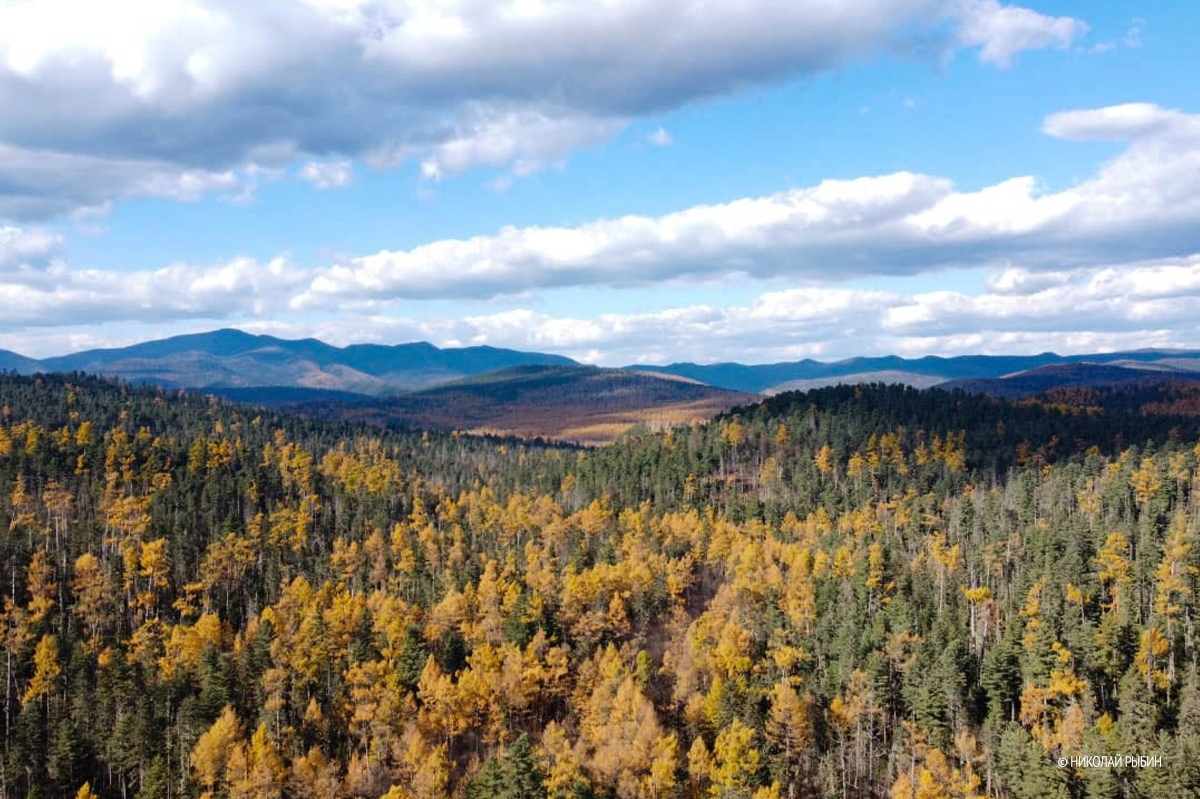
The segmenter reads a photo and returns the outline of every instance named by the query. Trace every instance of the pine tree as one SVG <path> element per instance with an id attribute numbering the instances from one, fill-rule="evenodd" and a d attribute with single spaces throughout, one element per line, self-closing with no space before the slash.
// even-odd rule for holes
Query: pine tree
<path id="1" fill-rule="evenodd" d="M 1173 795 L 1179 799 L 1200 799 L 1200 686 L 1194 669 L 1181 689 L 1176 744 L 1171 762 L 1170 769 L 1174 777 Z"/>
<path id="2" fill-rule="evenodd" d="M 545 778 L 544 770 L 538 760 L 532 741 L 528 735 L 522 733 L 504 754 L 503 774 L 507 787 L 502 799 L 545 799 L 546 793 L 543 785 Z"/>
<path id="3" fill-rule="evenodd" d="M 164 755 L 158 754 L 152 759 L 148 767 L 143 773 L 136 799 L 162 799 L 169 795 L 170 777 L 168 765 Z"/>
<path id="4" fill-rule="evenodd" d="M 52 742 L 47 763 L 47 771 L 60 792 L 64 794 L 82 782 L 88 763 L 88 755 L 86 743 L 70 717 L 64 717 L 59 723 Z"/>
<path id="5" fill-rule="evenodd" d="M 466 792 L 467 799 L 499 799 L 503 796 L 506 789 L 505 780 L 506 776 L 503 759 L 498 756 L 493 756 L 486 761 L 478 774 L 469 782 Z"/>

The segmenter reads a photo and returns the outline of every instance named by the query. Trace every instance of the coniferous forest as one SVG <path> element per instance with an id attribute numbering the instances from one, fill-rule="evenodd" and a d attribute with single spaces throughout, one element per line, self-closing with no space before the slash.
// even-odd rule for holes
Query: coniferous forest
<path id="1" fill-rule="evenodd" d="M 374 428 L 271 414 L 204 397 L 83 376 L 0 377 L 0 515 L 4 701 L 0 797 L 395 799 L 772 799 L 890 797 L 894 799 L 1200 797 L 1200 668 L 1196 626 L 1200 544 L 1200 439 L 1196 417 L 1066 401 L 1018 401 L 894 387 L 842 387 L 785 395 L 665 434 L 637 430 L 600 449 Z M 1142 755 L 1161 765 L 1073 766 L 1070 757 Z"/>

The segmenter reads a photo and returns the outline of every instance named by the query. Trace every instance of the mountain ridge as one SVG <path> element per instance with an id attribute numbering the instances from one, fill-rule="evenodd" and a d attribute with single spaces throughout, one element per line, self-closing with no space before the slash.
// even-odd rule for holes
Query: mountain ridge
<path id="1" fill-rule="evenodd" d="M 564 355 L 500 348 L 487 345 L 440 348 L 426 341 L 391 344 L 361 343 L 338 347 L 315 338 L 287 339 L 229 328 L 146 341 L 124 347 L 92 349 L 38 360 L 0 349 L 0 370 L 22 373 L 80 371 L 118 377 L 136 383 L 216 391 L 281 389 L 339 392 L 378 398 L 417 391 L 488 373 L 527 365 L 577 367 L 584 365 Z M 841 383 L 896 382 L 922 387 L 961 387 L 961 381 L 1002 379 L 1047 366 L 1090 363 L 1185 376 L 1200 373 L 1200 350 L 1143 348 L 1118 352 L 1063 355 L 1048 351 L 1030 355 L 861 356 L 826 362 L 811 358 L 765 364 L 676 362 L 664 365 L 631 364 L 619 368 L 625 372 L 672 377 L 738 393 L 763 394 Z"/>
<path id="2" fill-rule="evenodd" d="M 313 338 L 290 340 L 228 328 L 143 342 L 124 347 L 94 349 L 38 360 L 12 353 L 11 359 L 0 353 L 0 369 L 10 362 L 13 371 L 90 372 L 166 387 L 208 389 L 301 388 L 349 392 L 373 396 L 405 392 L 463 377 L 523 364 L 576 365 L 575 361 L 564 356 L 483 346 L 443 349 L 427 342 L 334 346 Z"/>
<path id="3" fill-rule="evenodd" d="M 973 378 L 942 383 L 938 387 L 947 390 L 957 389 L 970 393 L 1013 399 L 1037 395 L 1056 389 L 1079 388 L 1150 386 L 1172 383 L 1200 383 L 1200 373 L 1160 368 L 1131 368 L 1123 363 L 1066 363 L 1052 364 L 996 378 Z"/>
<path id="4" fill-rule="evenodd" d="M 860 356 L 828 362 L 807 358 L 799 361 L 752 365 L 729 362 L 706 364 L 679 362 L 660 366 L 639 364 L 638 369 L 682 375 L 715 386 L 758 393 L 775 393 L 789 389 L 786 384 L 798 381 L 826 381 L 833 378 L 851 378 L 862 375 L 868 383 L 872 373 L 908 373 L 926 378 L 942 378 L 941 383 L 974 378 L 998 378 L 1049 365 L 1069 363 L 1104 363 L 1120 360 L 1149 364 L 1165 361 L 1182 361 L 1195 356 L 1196 350 L 1145 349 L 1069 355 L 1046 352 L 1030 355 L 981 355 L 904 357 L 900 356 Z M 1193 371 L 1200 372 L 1200 360 Z M 918 387 L 931 387 L 927 383 Z"/>

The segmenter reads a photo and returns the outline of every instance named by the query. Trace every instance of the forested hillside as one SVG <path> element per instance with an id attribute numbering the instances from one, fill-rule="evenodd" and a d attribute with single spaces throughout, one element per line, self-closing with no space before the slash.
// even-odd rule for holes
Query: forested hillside
<path id="1" fill-rule="evenodd" d="M 667 434 L 634 433 L 603 449 L 552 448 L 463 436 L 398 432 L 278 416 L 187 394 L 54 375 L 0 378 L 0 583 L 4 597 L 4 747 L 0 797 L 264 797 L 397 799 L 926 797 L 1200 797 L 1200 691 L 1195 624 L 1200 542 L 1200 452 L 1196 418 L 1067 402 L 1002 400 L 891 387 L 833 388 L 787 395 Z M 1158 768 L 1057 766 L 1058 757 L 1122 754 L 1162 757 Z"/>
<path id="2" fill-rule="evenodd" d="M 753 401 L 756 396 L 712 387 L 681 378 L 613 369 L 533 365 L 495 371 L 421 391 L 391 397 L 354 402 L 304 401 L 279 407 L 284 410 L 323 419 L 348 420 L 429 430 L 454 430 L 556 440 L 584 444 L 607 444 L 635 425 L 662 429 L 707 419 L 738 404 Z"/>

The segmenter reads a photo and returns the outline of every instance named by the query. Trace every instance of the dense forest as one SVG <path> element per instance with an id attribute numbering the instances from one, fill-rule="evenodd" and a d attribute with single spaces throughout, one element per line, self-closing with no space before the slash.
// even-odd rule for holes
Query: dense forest
<path id="1" fill-rule="evenodd" d="M 0 377 L 0 512 L 4 698 L 0 797 L 395 799 L 547 799 L 889 797 L 894 799 L 1200 797 L 1200 680 L 1195 623 L 1200 552 L 1200 450 L 1197 420 L 1173 405 L 1107 407 L 1065 396 L 1011 402 L 957 393 L 876 386 L 791 393 L 668 433 L 632 432 L 606 448 L 587 449 L 322 422 L 268 413 L 209 398 L 82 376 Z M 1145 768 L 1058 759 L 1118 754 L 1153 758 Z"/>

